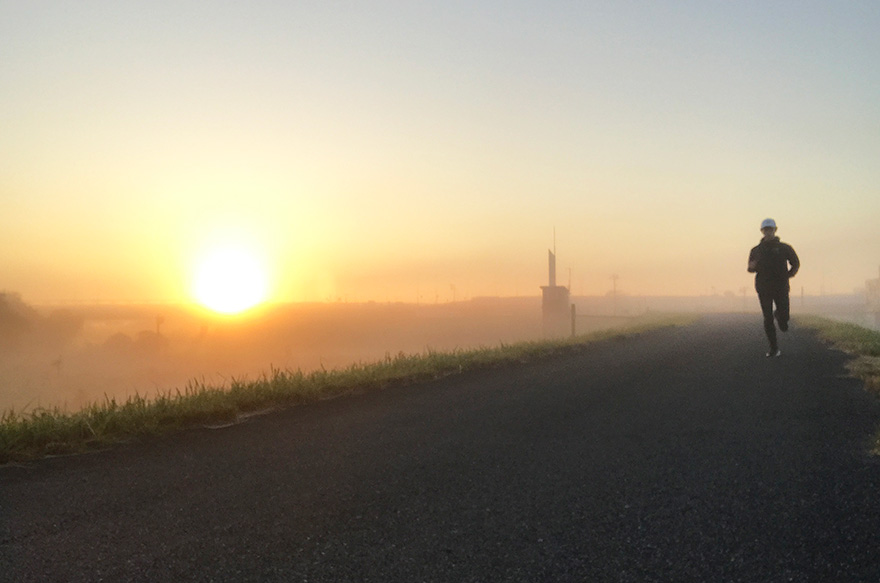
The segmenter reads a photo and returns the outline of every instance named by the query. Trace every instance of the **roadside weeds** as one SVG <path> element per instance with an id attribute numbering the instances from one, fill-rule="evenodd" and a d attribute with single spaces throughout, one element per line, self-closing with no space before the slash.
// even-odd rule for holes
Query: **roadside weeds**
<path id="1" fill-rule="evenodd" d="M 174 389 L 152 398 L 135 395 L 122 402 L 108 397 L 103 402 L 91 403 L 74 413 L 60 408 L 41 408 L 28 412 L 11 410 L 0 413 L 0 464 L 26 461 L 48 456 L 81 453 L 107 447 L 115 443 L 131 441 L 193 427 L 217 428 L 241 422 L 250 417 L 278 409 L 359 392 L 409 384 L 474 370 L 528 362 L 564 353 L 601 340 L 618 339 L 665 327 L 686 326 L 699 319 L 699 315 L 649 314 L 633 321 L 629 326 L 556 340 L 501 344 L 496 347 L 439 352 L 428 349 L 420 354 L 386 355 L 385 360 L 369 363 L 354 363 L 347 368 L 310 372 L 273 369 L 255 380 L 233 379 L 225 386 L 211 386 L 194 379 L 182 389 Z"/>
<path id="2" fill-rule="evenodd" d="M 817 331 L 819 337 L 834 347 L 854 357 L 846 364 L 850 375 L 862 381 L 866 389 L 876 396 L 880 397 L 880 332 L 872 330 L 850 323 L 837 321 L 814 315 L 798 316 L 798 323 Z M 872 455 L 880 455 L 880 427 L 874 437 Z"/>

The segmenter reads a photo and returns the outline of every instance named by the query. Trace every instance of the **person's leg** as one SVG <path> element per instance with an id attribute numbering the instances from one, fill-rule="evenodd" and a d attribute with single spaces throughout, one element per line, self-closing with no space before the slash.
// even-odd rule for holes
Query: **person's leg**
<path id="1" fill-rule="evenodd" d="M 778 349 L 775 323 L 773 313 L 773 306 L 774 296 L 770 293 L 763 293 L 759 292 L 758 295 L 763 315 L 764 329 L 770 345 L 770 352 L 775 353 Z"/>
<path id="2" fill-rule="evenodd" d="M 776 318 L 778 322 L 780 330 L 784 332 L 788 331 L 788 325 L 790 317 L 790 308 L 789 291 L 787 286 L 778 291 L 774 300 L 776 304 Z"/>

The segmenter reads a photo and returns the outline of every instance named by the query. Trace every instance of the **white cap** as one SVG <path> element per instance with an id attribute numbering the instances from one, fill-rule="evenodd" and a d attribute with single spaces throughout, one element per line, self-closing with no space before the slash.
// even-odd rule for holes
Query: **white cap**
<path id="1" fill-rule="evenodd" d="M 777 228 L 777 226 L 775 222 L 772 218 L 766 218 L 761 224 L 760 230 L 761 229 L 762 230 L 769 227 L 770 228 Z"/>

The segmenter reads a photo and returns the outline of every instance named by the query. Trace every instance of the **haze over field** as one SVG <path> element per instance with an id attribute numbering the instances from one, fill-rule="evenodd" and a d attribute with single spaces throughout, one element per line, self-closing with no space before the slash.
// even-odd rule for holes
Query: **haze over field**
<path id="1" fill-rule="evenodd" d="M 745 264 L 762 218 L 773 216 L 804 262 L 797 281 L 808 293 L 850 292 L 878 274 L 880 203 L 880 6 L 875 2 L 367 2 L 0 2 L 0 286 L 34 304 L 106 301 L 198 302 L 233 312 L 247 297 L 275 301 L 445 301 L 480 296 L 536 295 L 545 278 L 546 254 L 556 227 L 561 284 L 570 268 L 574 295 L 603 295 L 617 273 L 622 291 L 645 295 L 696 295 L 751 287 Z M 250 283 L 231 298 L 203 291 L 227 287 L 209 265 L 235 266 L 234 279 Z"/>
<path id="2" fill-rule="evenodd" d="M 272 369 L 309 372 L 349 367 L 353 364 L 377 362 L 396 355 L 486 347 L 542 338 L 540 298 L 490 299 L 428 305 L 402 304 L 293 304 L 266 306 L 247 313 L 247 317 L 220 317 L 204 309 L 170 305 L 108 305 L 34 309 L 10 294 L 0 295 L 0 414 L 11 408 L 19 411 L 58 405 L 73 409 L 110 397 L 122 400 L 137 393 L 144 397 L 185 388 L 191 381 L 215 387 L 228 386 L 233 379 L 252 380 L 271 374 Z M 645 310 L 642 300 L 598 298 L 579 302 L 583 311 L 592 315 L 581 320 L 578 330 L 585 332 L 621 325 L 626 319 L 608 316 L 614 310 L 623 315 Z"/>
<path id="3" fill-rule="evenodd" d="M 214 387 L 228 387 L 233 380 L 252 380 L 271 375 L 273 369 L 308 373 L 376 362 L 399 355 L 475 349 L 569 335 L 571 322 L 550 333 L 542 323 L 541 298 L 481 298 L 468 301 L 423 304 L 385 303 L 268 304 L 247 312 L 245 316 L 223 317 L 206 309 L 186 305 L 132 304 L 107 304 L 92 306 L 30 307 L 14 294 L 0 294 L 0 415 L 10 409 L 21 412 L 57 406 L 73 410 L 111 397 L 123 401 L 136 393 L 148 397 L 184 389 L 193 382 Z M 752 312 L 755 318 L 754 333 L 756 352 L 764 346 L 758 304 L 750 294 L 695 297 L 594 296 L 570 298 L 576 309 L 576 333 L 583 334 L 645 322 L 669 313 Z M 880 327 L 879 315 L 866 313 L 863 296 L 846 296 L 794 298 L 795 323 L 802 313 L 814 313 L 875 328 Z"/>

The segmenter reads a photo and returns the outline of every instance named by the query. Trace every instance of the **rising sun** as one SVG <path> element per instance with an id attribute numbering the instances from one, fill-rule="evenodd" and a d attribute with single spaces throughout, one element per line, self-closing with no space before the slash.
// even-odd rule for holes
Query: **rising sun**
<path id="1" fill-rule="evenodd" d="M 266 299 L 267 291 L 267 282 L 266 271 L 254 255 L 244 249 L 236 247 L 217 248 L 203 258 L 198 266 L 194 275 L 193 288 L 193 295 L 200 304 L 214 311 L 225 314 L 235 314 L 255 306 Z"/>

